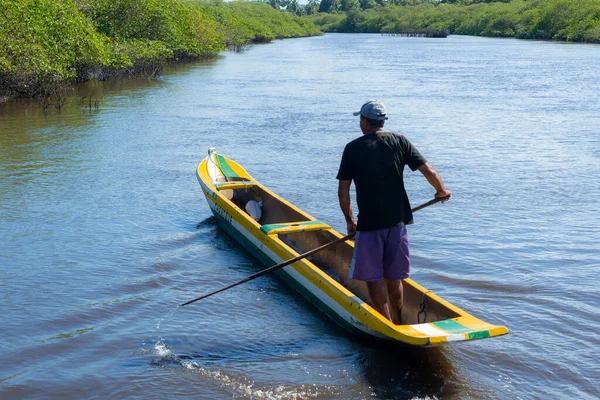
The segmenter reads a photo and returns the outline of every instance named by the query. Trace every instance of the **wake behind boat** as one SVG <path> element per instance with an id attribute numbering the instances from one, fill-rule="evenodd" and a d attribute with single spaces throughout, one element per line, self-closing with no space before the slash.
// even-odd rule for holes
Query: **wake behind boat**
<path id="1" fill-rule="evenodd" d="M 456 307 L 410 279 L 404 280 L 404 303 L 401 326 L 394 324 L 374 309 L 364 282 L 347 278 L 354 246 L 352 241 L 343 241 L 326 248 L 306 259 L 302 259 L 275 272 L 293 288 L 313 303 L 328 316 L 350 331 L 415 346 L 428 347 L 448 342 L 474 340 L 503 335 L 509 332 L 506 327 L 489 324 Z M 209 154 L 198 166 L 197 177 L 210 207 L 220 226 L 263 263 L 268 266 L 282 262 L 343 237 L 328 225 L 314 218 L 278 196 L 256 181 L 237 163 L 216 153 L 215 149 L 209 149 Z"/>

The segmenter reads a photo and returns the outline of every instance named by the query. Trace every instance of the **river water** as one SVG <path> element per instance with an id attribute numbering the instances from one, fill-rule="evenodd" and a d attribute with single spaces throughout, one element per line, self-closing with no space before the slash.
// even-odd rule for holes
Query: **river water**
<path id="1" fill-rule="evenodd" d="M 201 399 L 393 399 L 600 398 L 600 296 L 598 286 L 600 271 L 600 46 L 453 36 L 446 39 L 401 38 L 376 35 L 329 34 L 254 46 L 242 53 L 226 53 L 212 62 L 173 66 L 156 82 L 122 81 L 78 87 L 60 113 L 51 106 L 45 112 L 37 101 L 0 104 L 0 335 L 1 339 L 0 398 L 172 398 L 178 396 Z M 263 267 L 216 225 L 197 182 L 194 170 L 211 146 L 242 164 L 257 180 L 316 217 L 342 231 L 346 227 L 338 207 L 336 174 L 344 144 L 360 135 L 357 118 L 350 113 L 374 97 L 388 105 L 390 130 L 405 134 L 435 166 L 454 195 L 453 201 L 419 211 L 410 230 L 414 280 L 477 317 L 510 328 L 508 336 L 429 349 L 411 349 L 357 338 L 343 331 L 274 277 L 265 277 L 184 308 L 176 304 L 241 279 Z M 406 181 L 413 205 L 431 199 L 433 192 L 421 175 L 406 170 Z"/>

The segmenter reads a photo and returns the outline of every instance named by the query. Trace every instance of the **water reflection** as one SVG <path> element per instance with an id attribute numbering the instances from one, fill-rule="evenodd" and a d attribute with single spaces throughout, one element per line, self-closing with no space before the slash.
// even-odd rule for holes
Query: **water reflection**
<path id="1" fill-rule="evenodd" d="M 423 396 L 438 397 L 442 395 L 452 395 L 445 390 L 446 383 L 456 378 L 452 364 L 445 354 L 443 348 L 418 348 L 388 343 L 376 343 L 365 347 L 360 350 L 359 360 L 363 375 L 377 398 L 382 399 L 410 399 Z"/>

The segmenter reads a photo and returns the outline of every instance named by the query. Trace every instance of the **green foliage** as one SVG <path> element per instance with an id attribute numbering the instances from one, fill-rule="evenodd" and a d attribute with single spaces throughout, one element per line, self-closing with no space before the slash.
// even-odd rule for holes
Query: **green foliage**
<path id="1" fill-rule="evenodd" d="M 72 1 L 64 0 L 2 0 L 2 6 L 0 10 L 0 88 L 18 88 L 18 93 L 25 96 L 32 96 L 53 90 L 54 86 L 59 82 L 76 78 L 78 68 L 109 63 L 109 55 L 106 49 L 107 39 L 96 32 L 92 24 L 82 14 L 78 13 Z"/>
<path id="2" fill-rule="evenodd" d="M 64 90 L 65 84 L 77 79 L 104 78 L 111 75 L 127 73 L 138 76 L 155 77 L 167 61 L 182 58 L 213 57 L 228 46 L 241 47 L 251 42 L 269 41 L 276 38 L 317 35 L 321 31 L 311 22 L 288 12 L 276 10 L 264 3 L 235 2 L 231 3 L 215 0 L 210 2 L 177 0 L 0 0 L 0 95 L 37 96 Z M 286 0 L 289 7 L 294 7 L 294 0 Z"/>
<path id="3" fill-rule="evenodd" d="M 222 2 L 210 2 L 199 1 L 196 5 L 208 16 L 216 22 L 218 31 L 223 35 L 226 46 L 230 48 L 241 48 L 254 40 L 258 35 L 267 35 L 266 30 L 260 30 L 256 22 L 253 27 L 252 22 L 239 17 L 231 12 L 230 8 Z"/>
<path id="4" fill-rule="evenodd" d="M 267 41 L 276 38 L 280 39 L 288 37 L 302 37 L 316 34 L 320 32 L 315 26 L 290 13 L 283 12 L 275 9 L 266 4 L 258 2 L 246 2 L 240 1 L 236 2 L 225 3 L 232 13 L 240 19 L 244 19 L 246 24 L 256 31 L 257 35 L 255 41 Z"/>
<path id="5" fill-rule="evenodd" d="M 204 57 L 214 55 L 223 49 L 223 37 L 217 30 L 217 26 L 215 22 L 207 17 L 200 9 L 180 2 L 176 0 L 79 0 L 78 4 L 80 8 L 93 22 L 99 32 L 109 37 L 127 40 L 145 39 L 151 41 L 159 41 L 172 50 L 174 57 Z"/>
<path id="6" fill-rule="evenodd" d="M 320 30 L 311 22 L 297 16 L 290 12 L 286 12 L 276 9 L 264 2 L 217 2 L 195 1 L 193 3 L 218 22 L 220 32 L 224 33 L 227 46 L 235 48 L 242 47 L 253 42 L 266 42 L 276 39 L 308 36 L 320 34 Z"/>
<path id="7" fill-rule="evenodd" d="M 342 10 L 342 0 L 321 0 L 319 7 L 319 12 L 336 13 Z"/>
<path id="8" fill-rule="evenodd" d="M 320 2 L 319 0 L 308 0 L 308 2 L 304 7 L 304 14 L 307 15 L 312 15 L 318 13 Z"/>
<path id="9" fill-rule="evenodd" d="M 354 8 L 348 12 L 344 23 L 345 25 L 343 29 L 347 31 L 359 31 L 361 24 L 365 21 L 365 16 L 360 12 L 358 8 Z"/>
<path id="10" fill-rule="evenodd" d="M 390 0 L 385 7 L 375 5 L 373 0 L 359 0 L 362 10 L 358 15 L 356 11 L 346 13 L 345 17 L 327 18 L 321 14 L 310 16 L 311 20 L 325 31 L 344 32 L 400 32 L 447 31 L 454 34 L 541 39 L 593 42 L 600 43 L 600 0 L 535 0 L 487 1 L 460 0 L 452 2 L 457 4 L 443 4 L 437 1 L 415 0 Z"/>
<path id="11" fill-rule="evenodd" d="M 319 13 L 308 16 L 308 18 L 316 25 L 320 27 L 324 32 L 361 32 L 357 30 L 345 31 L 340 29 L 341 25 L 345 23 L 346 17 L 344 14 L 338 14 Z"/>
<path id="12" fill-rule="evenodd" d="M 360 5 L 359 0 L 341 0 L 341 10 L 347 12 L 353 10 L 358 10 L 360 9 Z"/>

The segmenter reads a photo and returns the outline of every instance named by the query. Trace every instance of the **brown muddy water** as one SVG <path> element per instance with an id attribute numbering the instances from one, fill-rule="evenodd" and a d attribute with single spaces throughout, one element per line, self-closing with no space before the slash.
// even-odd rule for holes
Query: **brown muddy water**
<path id="1" fill-rule="evenodd" d="M 0 336 L 2 340 L 0 391 L 1 399 L 37 398 L 356 399 L 543 399 L 600 397 L 600 294 L 597 282 L 600 275 L 600 46 L 452 36 L 446 39 L 330 34 L 321 37 L 287 40 L 252 47 L 243 53 L 225 53 L 213 62 L 174 66 L 155 82 L 116 82 L 79 88 L 60 111 L 43 111 L 37 101 L 0 104 Z M 274 277 L 265 277 L 179 310 L 177 304 L 240 279 L 263 267 L 216 225 L 197 182 L 194 170 L 211 146 L 243 165 L 255 178 L 291 202 L 341 231 L 346 227 L 337 204 L 336 172 L 344 145 L 360 134 L 353 110 L 374 97 L 389 106 L 388 128 L 406 135 L 436 167 L 455 196 L 451 202 L 418 212 L 410 229 L 415 280 L 461 308 L 489 322 L 509 326 L 508 336 L 429 349 L 411 349 L 358 338 L 343 331 Z M 432 190 L 420 175 L 406 171 L 408 192 L 415 205 L 432 197 Z M 80 100 L 83 95 L 99 99 L 98 110 L 86 108 Z"/>

